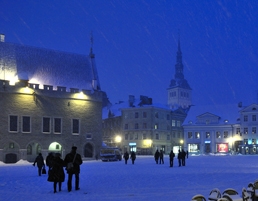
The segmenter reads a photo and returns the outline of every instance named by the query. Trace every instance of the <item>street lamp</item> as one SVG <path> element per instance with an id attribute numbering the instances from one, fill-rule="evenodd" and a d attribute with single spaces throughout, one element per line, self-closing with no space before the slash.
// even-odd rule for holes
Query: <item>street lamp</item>
<path id="1" fill-rule="evenodd" d="M 120 144 L 122 140 L 122 137 L 118 135 L 115 137 L 115 140 L 116 146 L 117 144 L 120 149 Z"/>
<path id="2" fill-rule="evenodd" d="M 181 146 L 180 144 L 180 148 L 181 150 L 184 142 L 181 138 L 180 142 Z"/>

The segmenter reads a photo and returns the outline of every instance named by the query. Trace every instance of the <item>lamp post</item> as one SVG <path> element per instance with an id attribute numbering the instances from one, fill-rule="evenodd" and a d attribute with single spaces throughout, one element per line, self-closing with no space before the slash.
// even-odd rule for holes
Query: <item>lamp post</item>
<path id="1" fill-rule="evenodd" d="M 180 143 L 180 148 L 182 151 L 182 147 L 184 142 L 181 138 Z"/>

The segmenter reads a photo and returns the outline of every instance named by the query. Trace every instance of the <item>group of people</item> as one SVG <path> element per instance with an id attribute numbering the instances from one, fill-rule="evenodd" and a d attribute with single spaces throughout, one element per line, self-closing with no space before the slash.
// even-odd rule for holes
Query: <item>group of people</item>
<path id="1" fill-rule="evenodd" d="M 132 159 L 132 163 L 133 165 L 136 159 L 136 153 L 133 151 L 132 150 L 130 157 L 131 161 Z M 123 158 L 125 159 L 125 163 L 126 165 L 129 158 L 129 153 L 126 151 L 124 154 Z"/>
<path id="2" fill-rule="evenodd" d="M 188 159 L 188 151 L 185 152 L 184 149 L 178 151 L 178 156 L 177 156 L 179 167 L 181 166 L 185 166 L 185 162 L 186 156 Z M 156 150 L 155 155 L 154 153 L 154 157 L 156 164 L 164 164 L 164 155 L 163 150 Z M 175 154 L 172 149 L 171 152 L 169 154 L 169 167 L 173 167 L 174 163 Z"/>
<path id="3" fill-rule="evenodd" d="M 65 176 L 64 167 L 67 167 L 65 168 L 66 170 L 68 175 L 67 188 L 69 193 L 72 189 L 72 178 L 74 174 L 75 176 L 75 190 L 79 190 L 79 183 L 80 165 L 82 164 L 82 160 L 81 155 L 76 152 L 77 151 L 77 147 L 73 146 L 71 152 L 66 155 L 64 161 L 61 157 L 61 153 L 49 153 L 46 159 L 46 164 L 48 167 L 48 181 L 54 183 L 53 188 L 54 186 L 54 193 L 58 192 L 57 191 L 57 183 L 60 191 L 62 190 L 62 184 L 65 180 Z M 38 170 L 38 174 L 40 177 L 42 173 L 42 169 L 45 168 L 44 159 L 41 153 L 39 153 L 34 162 L 33 165 L 37 164 Z M 68 168 L 68 163 L 69 165 L 72 168 Z"/>

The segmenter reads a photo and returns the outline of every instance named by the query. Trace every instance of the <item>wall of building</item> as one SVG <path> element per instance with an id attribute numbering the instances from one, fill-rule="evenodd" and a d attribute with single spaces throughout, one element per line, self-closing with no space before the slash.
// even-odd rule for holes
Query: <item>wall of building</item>
<path id="1" fill-rule="evenodd" d="M 93 158 L 98 154 L 102 143 L 102 91 L 90 92 L 92 91 L 82 91 L 85 93 L 77 93 L 79 90 L 61 91 L 53 90 L 53 87 L 48 86 L 43 89 L 33 88 L 34 85 L 29 85 L 26 81 L 18 83 L 13 86 L 9 85 L 8 81 L 0 80 L 0 131 L 0 160 L 6 162 L 16 156 L 16 160 L 24 159 L 25 160 L 33 161 L 38 153 L 41 152 L 45 158 L 50 151 L 60 152 L 63 156 L 69 152 L 72 146 L 78 146 L 77 152 L 81 154 L 84 159 Z M 18 116 L 18 131 L 10 131 L 10 116 Z M 23 118 L 25 116 L 30 118 L 30 132 L 22 132 Z M 43 117 L 50 118 L 50 132 L 43 133 Z M 54 118 L 61 119 L 61 133 L 54 133 Z M 72 123 L 73 119 L 79 120 L 79 133 L 72 133 Z M 55 150 L 52 149 L 53 145 L 57 145 Z"/>

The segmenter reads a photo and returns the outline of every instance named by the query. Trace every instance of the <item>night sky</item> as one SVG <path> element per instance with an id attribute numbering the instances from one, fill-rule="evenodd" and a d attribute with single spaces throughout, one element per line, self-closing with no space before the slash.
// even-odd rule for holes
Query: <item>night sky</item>
<path id="1" fill-rule="evenodd" d="M 93 46 L 102 90 L 106 92 L 111 102 L 115 103 L 121 100 L 128 100 L 128 95 L 145 95 L 153 98 L 153 102 L 167 104 L 167 89 L 171 80 L 174 76 L 178 38 L 180 37 L 184 68 L 184 75 L 193 90 L 192 93 L 194 105 L 216 104 L 236 104 L 241 101 L 246 105 L 257 102 L 258 80 L 258 0 L 225 0 L 221 1 L 211 0 L 200 1 L 186 0 L 71 0 L 18 0 L 14 1 L 6 0 L 0 0 L 0 33 L 5 34 L 5 41 L 9 42 L 62 51 L 88 55 L 91 47 L 90 34 L 92 30 L 94 41 Z"/>

